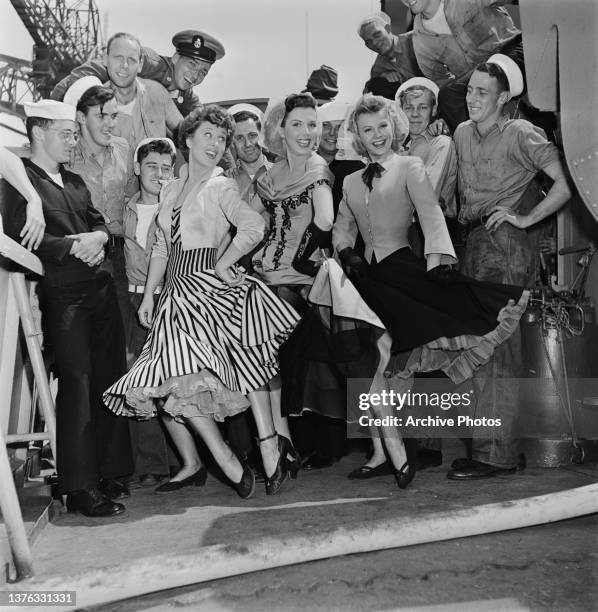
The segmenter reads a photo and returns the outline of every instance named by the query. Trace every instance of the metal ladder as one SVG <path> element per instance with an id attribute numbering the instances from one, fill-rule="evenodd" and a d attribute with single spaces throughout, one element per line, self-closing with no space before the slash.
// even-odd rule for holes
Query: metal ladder
<path id="1" fill-rule="evenodd" d="M 55 409 L 43 360 L 40 340 L 41 332 L 36 328 L 28 292 L 30 281 L 26 280 L 25 273 L 43 274 L 43 266 L 38 258 L 2 232 L 0 225 L 0 339 L 0 383 L 2 390 L 0 402 L 0 510 L 2 514 L 13 559 L 17 581 L 33 576 L 32 556 L 8 456 L 6 444 L 43 440 L 49 440 L 53 456 L 56 461 L 56 436 Z M 42 433 L 25 432 L 8 434 L 15 363 L 20 327 L 23 331 L 37 389 L 40 404 L 46 425 L 46 431 Z M 19 411 L 34 410 L 30 402 L 28 406 L 19 406 Z"/>

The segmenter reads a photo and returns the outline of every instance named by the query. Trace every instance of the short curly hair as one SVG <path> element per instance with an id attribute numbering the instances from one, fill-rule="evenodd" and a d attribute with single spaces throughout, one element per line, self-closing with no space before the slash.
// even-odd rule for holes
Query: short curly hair
<path id="1" fill-rule="evenodd" d="M 192 135 L 203 122 L 208 122 L 217 127 L 224 128 L 226 135 L 226 149 L 231 145 L 235 125 L 233 119 L 224 108 L 216 105 L 208 105 L 193 110 L 190 114 L 185 117 L 179 126 L 178 135 L 179 148 L 183 154 L 187 155 L 189 151 L 186 141 L 188 137 Z"/>
<path id="2" fill-rule="evenodd" d="M 365 94 L 358 99 L 354 109 L 349 116 L 348 127 L 349 131 L 353 134 L 353 145 L 357 153 L 364 157 L 368 157 L 368 153 L 359 136 L 357 125 L 357 120 L 361 115 L 372 114 L 385 110 L 393 127 L 393 138 L 391 148 L 396 152 L 400 150 L 403 143 L 409 132 L 409 126 L 408 119 L 400 108 L 398 108 L 396 103 L 383 97 L 370 94 Z"/>

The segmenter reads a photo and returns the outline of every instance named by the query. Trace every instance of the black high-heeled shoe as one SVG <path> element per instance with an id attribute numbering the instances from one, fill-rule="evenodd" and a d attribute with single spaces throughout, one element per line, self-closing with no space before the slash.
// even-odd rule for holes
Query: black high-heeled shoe
<path id="1" fill-rule="evenodd" d="M 206 481 L 208 472 L 206 468 L 203 465 L 198 471 L 184 479 L 177 481 L 169 481 L 153 489 L 155 494 L 164 494 L 176 491 L 187 486 L 204 486 Z"/>
<path id="2" fill-rule="evenodd" d="M 279 439 L 283 440 L 287 447 L 287 462 L 289 473 L 291 479 L 296 479 L 298 472 L 302 466 L 302 458 L 289 439 L 279 434 Z"/>
<path id="3" fill-rule="evenodd" d="M 280 490 L 285 481 L 289 478 L 290 474 L 288 466 L 287 454 L 289 453 L 290 443 L 288 439 L 282 436 L 279 436 L 275 431 L 275 433 L 264 438 L 260 438 L 259 441 L 261 443 L 273 438 L 277 438 L 279 457 L 274 473 L 270 476 L 266 476 L 265 480 L 266 492 L 267 495 L 274 495 Z"/>
<path id="4" fill-rule="evenodd" d="M 412 438 L 407 438 L 403 440 L 405 448 L 407 460 L 400 469 L 394 469 L 394 475 L 399 489 L 406 489 L 414 478 L 417 471 L 417 441 Z"/>
<path id="5" fill-rule="evenodd" d="M 238 483 L 231 482 L 232 486 L 240 497 L 243 499 L 247 499 L 251 497 L 255 490 L 255 475 L 252 468 L 244 461 L 240 459 L 240 462 L 243 468 L 241 479 Z"/>

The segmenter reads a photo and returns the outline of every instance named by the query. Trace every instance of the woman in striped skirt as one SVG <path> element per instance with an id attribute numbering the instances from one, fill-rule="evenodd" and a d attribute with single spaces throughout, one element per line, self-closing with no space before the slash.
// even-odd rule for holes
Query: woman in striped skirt
<path id="1" fill-rule="evenodd" d="M 240 198 L 235 181 L 224 177 L 217 165 L 231 140 L 234 124 L 224 110 L 216 106 L 207 106 L 188 115 L 180 126 L 179 135 L 181 149 L 189 153 L 189 177 L 176 180 L 163 188 L 157 222 L 159 229 L 149 268 L 144 298 L 139 310 L 140 321 L 151 329 L 140 356 L 129 372 L 104 393 L 105 404 L 116 413 L 142 418 L 151 416 L 159 403 L 164 412 L 198 432 L 241 497 L 250 497 L 255 487 L 253 471 L 238 459 L 223 441 L 217 423 L 251 406 L 259 434 L 268 494 L 276 494 L 288 476 L 286 442 L 276 434 L 265 387 L 278 371 L 277 355 L 279 347 L 298 322 L 298 314 L 256 279 L 244 275 L 235 263 L 259 243 L 264 234 L 264 220 Z M 204 468 L 185 466 L 172 480 L 182 484 L 203 484 L 206 474 Z M 166 278 L 163 291 L 154 313 L 153 291 L 165 274 Z M 231 226 L 237 227 L 232 243 L 227 239 Z M 183 458 L 190 454 L 181 448 Z"/>

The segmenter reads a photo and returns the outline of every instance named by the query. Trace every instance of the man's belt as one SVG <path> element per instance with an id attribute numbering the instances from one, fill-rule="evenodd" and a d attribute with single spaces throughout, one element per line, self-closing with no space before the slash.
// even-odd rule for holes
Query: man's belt
<path id="1" fill-rule="evenodd" d="M 129 293 L 143 294 L 145 290 L 145 285 L 139 285 L 129 284 L 128 289 Z M 157 287 L 154 292 L 155 295 L 160 294 L 162 289 L 162 287 Z"/>

